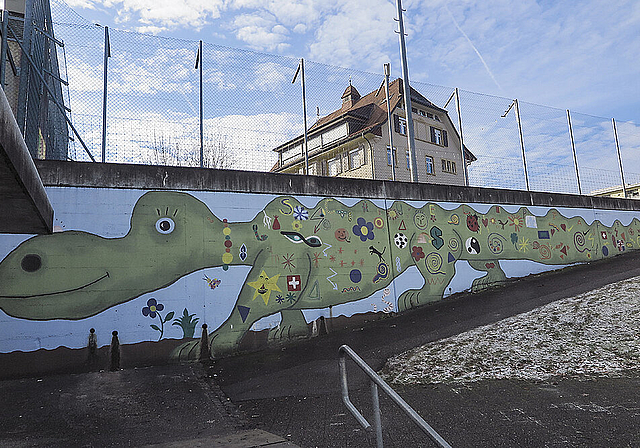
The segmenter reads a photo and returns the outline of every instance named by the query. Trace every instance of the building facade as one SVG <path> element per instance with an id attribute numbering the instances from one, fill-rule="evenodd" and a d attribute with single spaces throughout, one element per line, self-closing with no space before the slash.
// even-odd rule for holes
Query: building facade
<path id="1" fill-rule="evenodd" d="M 397 78 L 389 85 L 389 100 L 392 122 L 393 151 L 390 146 L 386 94 L 382 88 L 362 96 L 350 82 L 343 94 L 341 108 L 320 119 L 308 130 L 309 174 L 339 177 L 352 177 L 385 180 L 411 181 L 407 135 L 406 112 L 404 106 L 402 80 Z M 459 136 L 446 110 L 435 105 L 411 87 L 411 97 L 417 165 L 418 181 L 426 183 L 465 185 L 464 163 L 470 163 L 477 159 L 466 147 L 463 155 Z M 271 171 L 303 174 L 305 162 L 303 136 L 299 136 L 273 149 L 278 153 L 278 161 Z"/>

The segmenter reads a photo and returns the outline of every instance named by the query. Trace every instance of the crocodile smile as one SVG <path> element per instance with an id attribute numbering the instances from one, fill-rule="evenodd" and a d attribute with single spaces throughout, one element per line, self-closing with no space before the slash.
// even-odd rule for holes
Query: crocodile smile
<path id="1" fill-rule="evenodd" d="M 82 286 L 70 289 L 59 291 L 46 293 L 26 295 L 0 295 L 0 298 L 5 299 L 25 299 L 42 297 L 68 293 L 81 290 L 97 283 L 106 278 L 109 278 L 110 276 L 107 270 L 104 275 Z"/>

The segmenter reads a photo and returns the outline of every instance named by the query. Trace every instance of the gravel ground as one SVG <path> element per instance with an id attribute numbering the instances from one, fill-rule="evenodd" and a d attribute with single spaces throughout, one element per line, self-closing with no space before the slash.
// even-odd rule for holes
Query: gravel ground
<path id="1" fill-rule="evenodd" d="M 552 377 L 580 375 L 615 376 L 630 370 L 640 370 L 640 276 L 622 281 L 573 297 L 561 300 L 521 314 L 444 339 L 424 345 L 389 359 L 382 371 L 384 379 L 393 384 L 412 385 L 446 383 L 463 383 L 489 379 L 544 380 Z"/>

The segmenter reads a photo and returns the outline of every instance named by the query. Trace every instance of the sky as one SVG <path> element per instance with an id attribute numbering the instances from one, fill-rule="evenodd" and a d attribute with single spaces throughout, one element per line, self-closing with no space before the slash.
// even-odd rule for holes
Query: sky
<path id="1" fill-rule="evenodd" d="M 640 44 L 640 3 L 635 0 L 534 1 L 486 0 L 404 1 L 410 80 L 504 97 L 626 121 L 640 121 L 640 59 L 637 54 Z M 68 5 L 87 20 L 118 29 L 205 42 L 277 55 L 299 58 L 361 71 L 382 73 L 382 63 L 391 62 L 393 76 L 400 76 L 400 66 L 395 3 L 387 0 L 306 0 L 300 1 L 254 0 L 67 0 Z"/>

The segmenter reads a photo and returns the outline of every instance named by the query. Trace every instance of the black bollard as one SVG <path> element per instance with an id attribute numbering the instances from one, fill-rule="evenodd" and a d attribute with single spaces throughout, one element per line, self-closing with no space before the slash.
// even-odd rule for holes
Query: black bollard
<path id="1" fill-rule="evenodd" d="M 120 345 L 118 337 L 118 332 L 113 330 L 112 335 L 110 358 L 110 371 L 116 371 L 120 369 Z"/>
<path id="2" fill-rule="evenodd" d="M 209 344 L 207 328 L 207 324 L 202 324 L 202 333 L 200 343 L 199 361 L 205 363 L 210 360 L 209 348 Z"/>
<path id="3" fill-rule="evenodd" d="M 90 334 L 88 338 L 88 363 L 90 367 L 94 367 L 97 362 L 98 354 L 97 356 L 98 349 L 97 340 L 97 336 L 95 333 L 95 328 L 90 328 Z"/>

